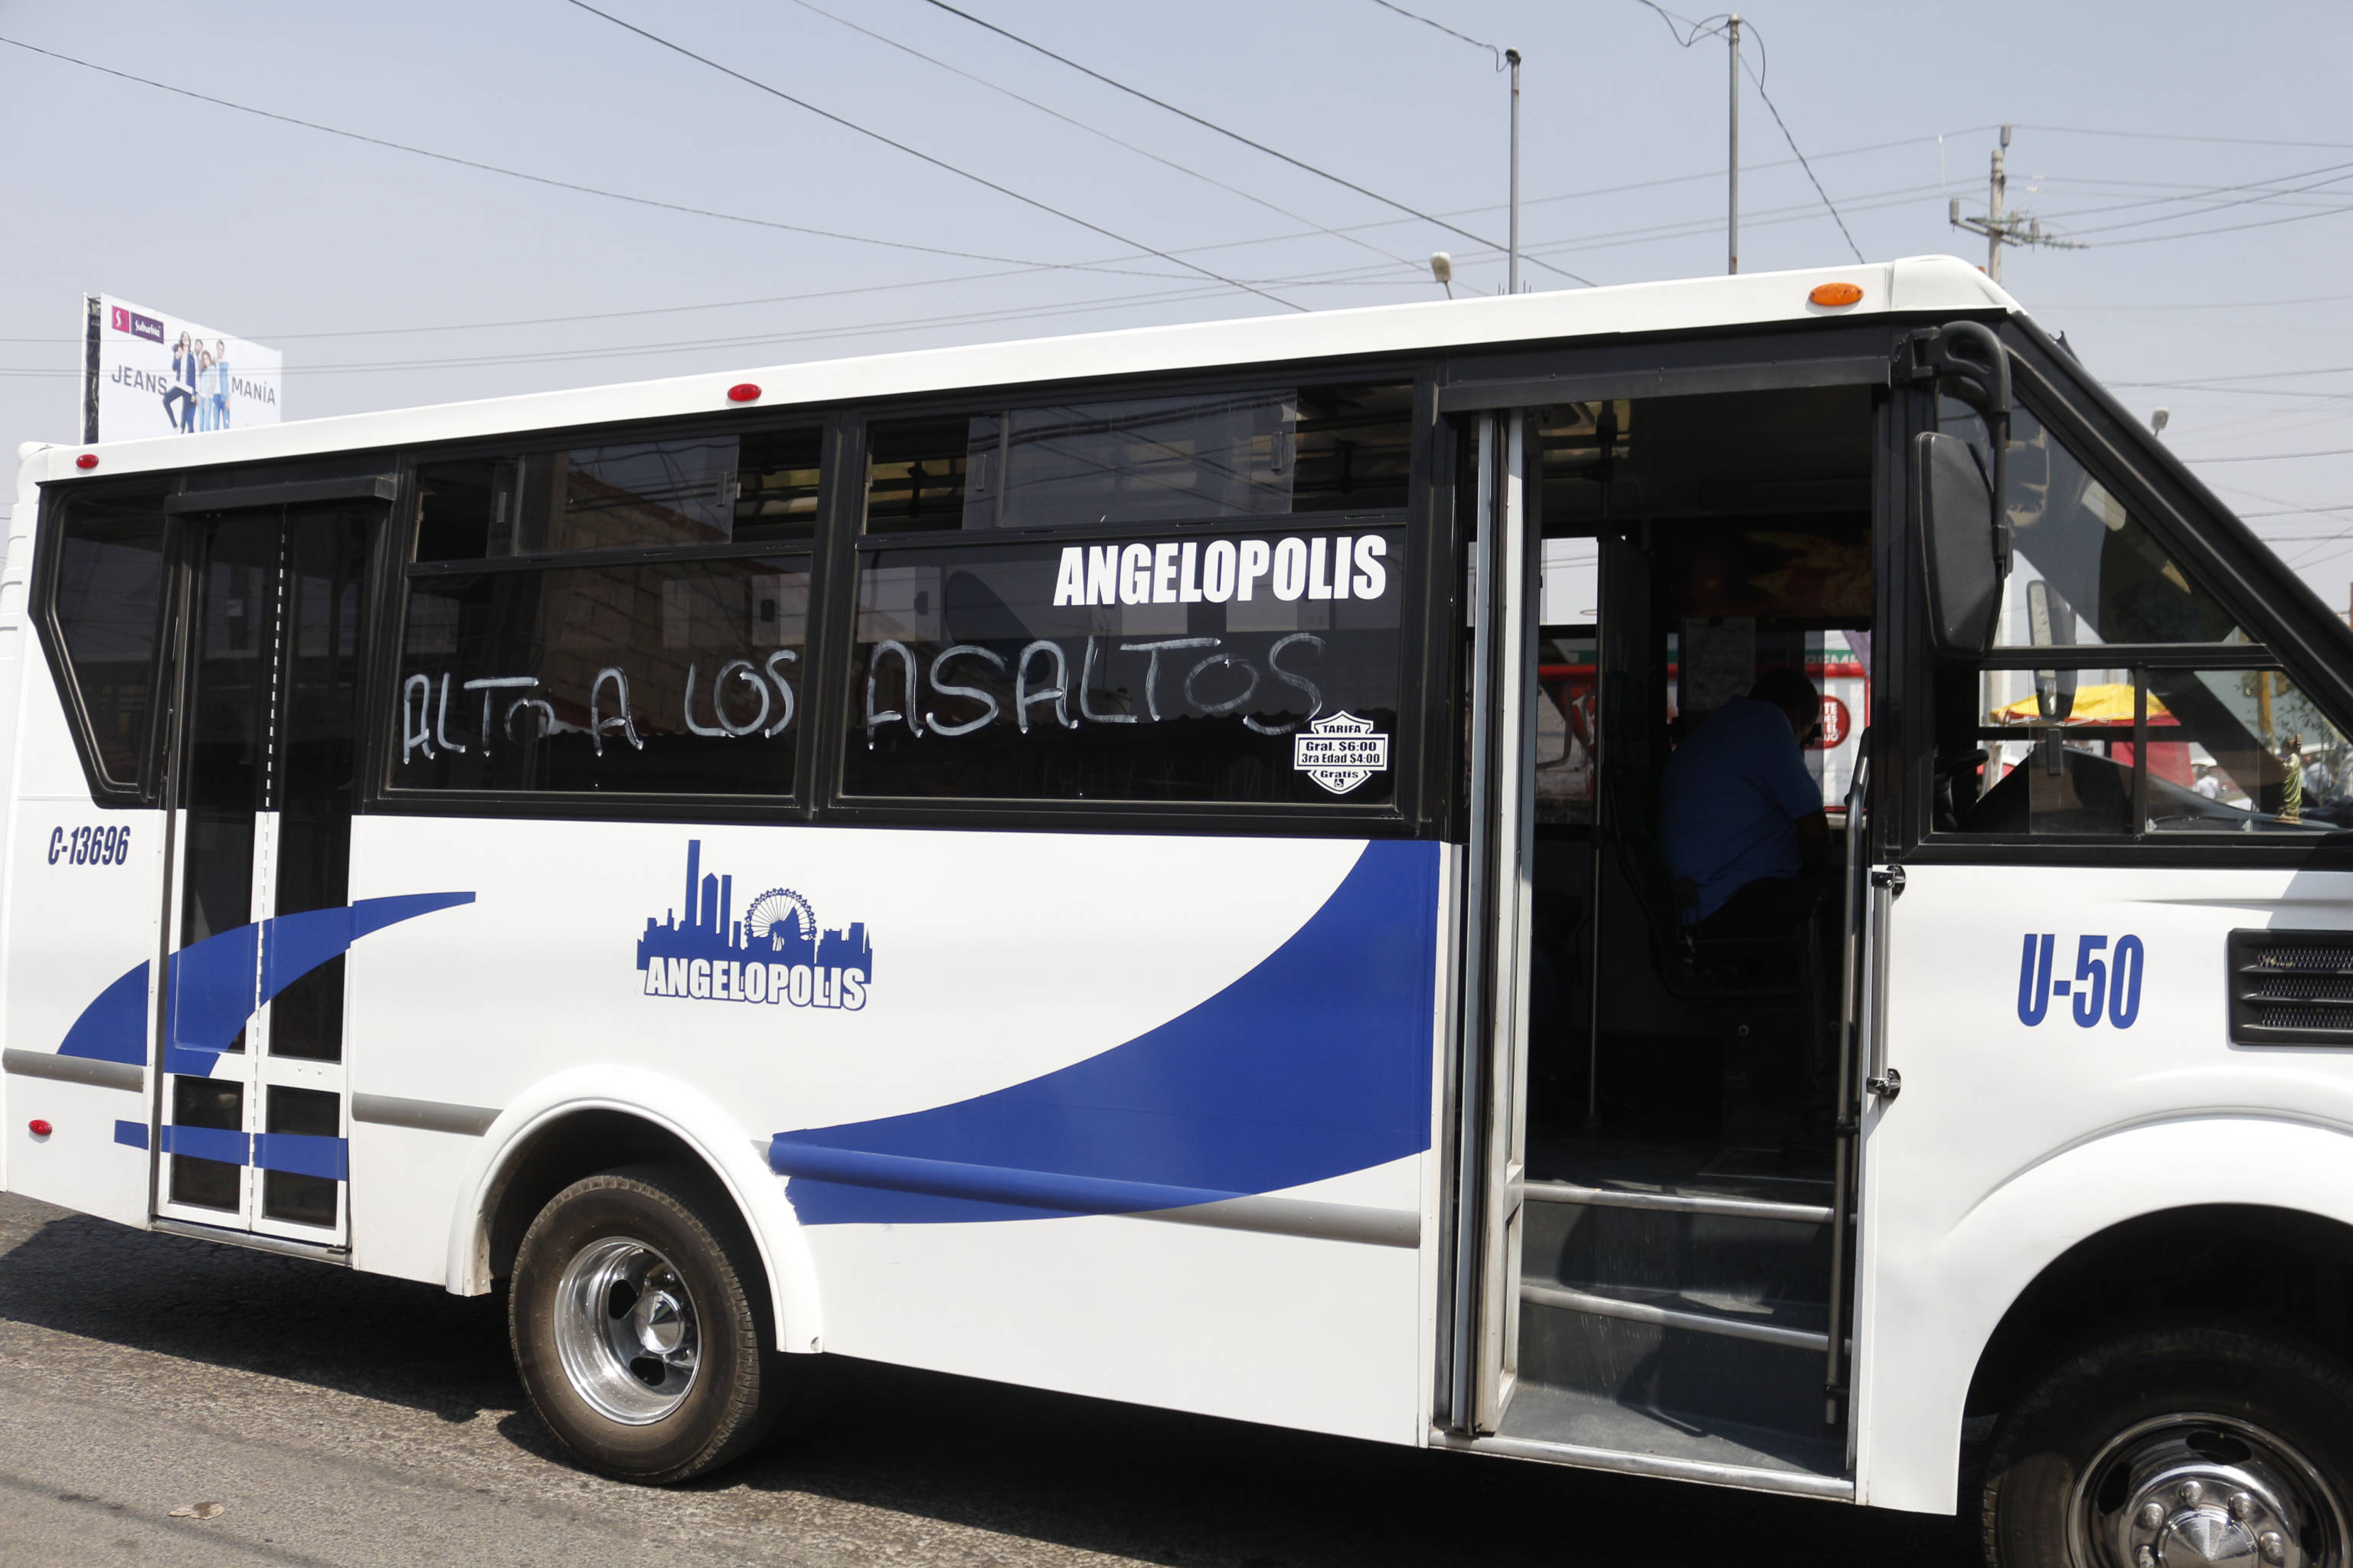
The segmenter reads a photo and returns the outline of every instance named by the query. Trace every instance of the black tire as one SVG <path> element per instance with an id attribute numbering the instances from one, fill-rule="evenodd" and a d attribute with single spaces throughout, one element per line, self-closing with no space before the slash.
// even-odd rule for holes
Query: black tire
<path id="1" fill-rule="evenodd" d="M 2210 1552 L 2244 1536 L 2244 1549 L 2284 1543 L 2287 1561 L 2318 1568 L 2349 1568 L 2348 1525 L 2353 1519 L 2353 1371 L 2337 1359 L 2287 1335 L 2213 1321 L 2179 1321 L 2147 1325 L 2094 1341 L 2057 1360 L 1999 1422 L 1988 1457 L 1980 1501 L 1983 1544 L 1990 1568 L 2133 1568 L 2141 1545 L 2159 1532 L 2204 1532 Z M 2271 1479 L 2269 1486 L 2248 1486 L 2249 1477 Z M 2253 1561 L 2280 1562 L 2264 1551 Z"/>
<path id="2" fill-rule="evenodd" d="M 797 1402 L 805 1378 L 776 1350 L 769 1295 L 755 1248 L 732 1205 L 695 1176 L 667 1165 L 639 1165 L 608 1171 L 575 1183 L 552 1199 L 530 1226 L 516 1256 L 510 1300 L 511 1340 L 520 1377 L 540 1415 L 563 1448 L 581 1465 L 617 1479 L 645 1484 L 672 1484 L 698 1476 L 743 1454 Z M 679 1336 L 659 1355 L 652 1336 Z"/>

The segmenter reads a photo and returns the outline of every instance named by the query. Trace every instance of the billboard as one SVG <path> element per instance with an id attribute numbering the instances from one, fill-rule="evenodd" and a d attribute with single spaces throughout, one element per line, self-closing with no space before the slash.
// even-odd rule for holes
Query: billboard
<path id="1" fill-rule="evenodd" d="M 282 357 L 279 352 L 112 296 L 85 296 L 84 440 L 121 440 L 277 424 L 281 418 Z"/>

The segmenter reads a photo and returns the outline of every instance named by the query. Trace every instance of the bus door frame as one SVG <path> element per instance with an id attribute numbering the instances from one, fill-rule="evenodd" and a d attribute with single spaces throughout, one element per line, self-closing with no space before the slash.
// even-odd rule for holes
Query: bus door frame
<path id="1" fill-rule="evenodd" d="M 362 522 L 356 624 L 351 633 L 355 665 L 351 710 L 354 768 L 344 832 L 347 904 L 349 838 L 376 754 L 374 718 L 382 675 L 381 633 L 388 542 L 393 535 L 399 477 L 387 473 L 180 493 L 166 498 L 164 510 L 173 517 L 174 579 L 164 689 L 170 695 L 161 773 L 168 829 L 161 916 L 164 952 L 174 958 L 191 944 L 184 927 L 190 847 L 189 748 L 195 742 L 189 713 L 203 658 L 205 553 L 198 537 L 218 519 L 274 516 L 281 547 L 273 644 L 260 650 L 277 661 L 264 694 L 265 769 L 281 772 L 290 738 L 286 722 L 292 640 L 299 633 L 301 606 L 285 603 L 295 582 L 290 540 L 300 518 L 345 512 Z M 241 1085 L 245 1161 L 237 1211 L 194 1205 L 171 1197 L 173 1104 L 174 971 L 167 960 L 161 987 L 151 1084 L 150 1210 L 156 1227 L 195 1234 L 235 1233 L 279 1249 L 343 1258 L 351 1242 L 352 1201 L 348 1173 L 337 1181 L 336 1213 L 332 1226 L 270 1218 L 263 1213 L 263 1171 L 253 1152 L 268 1128 L 266 1101 L 271 1087 L 332 1091 L 340 1102 L 336 1138 L 347 1150 L 352 1100 L 350 994 L 344 989 L 340 1052 L 333 1062 L 273 1055 L 269 1048 L 274 1003 L 258 998 L 239 1052 L 222 1053 L 206 1076 Z M 250 924 L 260 927 L 275 914 L 282 811 L 265 802 L 253 811 Z"/>
<path id="2" fill-rule="evenodd" d="M 1908 401 L 1895 379 L 1909 320 L 1881 317 L 1802 332 L 1609 343 L 1456 360 L 1438 390 L 1437 413 L 1476 423 L 1477 473 L 1455 478 L 1476 486 L 1478 533 L 1471 542 L 1470 790 L 1463 815 L 1469 843 L 1459 931 L 1450 1192 L 1441 1211 L 1451 1236 L 1440 1287 L 1437 1441 L 1475 1447 L 1501 1440 L 1521 1454 L 1531 1446 L 1494 1437 L 1515 1387 L 1526 1078 L 1522 1032 L 1527 1015 L 1534 816 L 1534 710 L 1524 699 L 1535 683 L 1541 575 L 1534 418 L 1559 403 L 1858 385 L 1895 392 L 1875 398 L 1873 502 L 1874 620 L 1898 614 L 1879 626 L 1873 668 L 1873 721 L 1898 719 L 1886 658 L 1903 661 L 1901 600 L 1912 579 L 1908 562 L 1895 559 L 1913 537 L 1905 510 L 1905 458 L 1897 439 Z M 1841 1103 L 1852 1106 L 1884 1053 L 1874 1022 L 1884 991 L 1873 984 L 1900 877 L 1883 853 L 1893 821 L 1867 809 L 1896 783 L 1885 767 L 1852 799 L 1866 812 L 1849 837 L 1871 871 L 1867 896 L 1858 869 L 1843 942 Z M 1856 1455 L 1850 1326 L 1825 1365 L 1825 1402 L 1844 1418 L 1850 1472 Z M 1833 1312 L 1854 1326 L 1863 1249 L 1849 1244 L 1834 1260 Z M 1863 1161 L 1852 1150 L 1836 1181 L 1840 1223 L 1859 1211 Z M 1608 749 L 1605 692 L 1596 765 Z M 1603 596 L 1608 603 L 1610 552 L 1604 542 Z M 1496 551 L 1518 570 L 1492 570 Z M 1505 712 L 1518 712 L 1521 724 L 1495 722 Z M 1580 1462 L 1612 1467 L 1582 1449 Z"/>
<path id="3" fill-rule="evenodd" d="M 1540 543 L 1528 502 L 1529 414 L 1507 408 L 1476 416 L 1477 532 L 1471 543 L 1472 670 L 1470 841 L 1461 952 L 1461 1118 L 1457 1143 L 1452 1307 L 1458 1331 L 1451 1347 L 1450 1425 L 1457 1431 L 1493 1432 L 1508 1405 L 1516 1377 L 1526 1077 L 1523 1034 L 1528 1005 L 1536 713 L 1527 698 L 1535 684 Z"/>

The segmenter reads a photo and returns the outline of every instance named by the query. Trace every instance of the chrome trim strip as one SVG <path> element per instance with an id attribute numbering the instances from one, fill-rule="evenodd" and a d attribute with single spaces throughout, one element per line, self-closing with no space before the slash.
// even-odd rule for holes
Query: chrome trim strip
<path id="1" fill-rule="evenodd" d="M 1803 1472 L 1788 1472 L 1588 1447 L 1583 1446 L 1503 1436 L 1463 1437 L 1433 1429 L 1430 1445 L 1594 1469 L 1852 1502 L 1856 1488 L 1853 1480 Z"/>
<path id="2" fill-rule="evenodd" d="M 0 1054 L 0 1068 L 8 1074 L 138 1092 L 145 1083 L 144 1067 L 78 1057 L 67 1057 L 52 1052 L 10 1048 Z"/>
<path id="3" fill-rule="evenodd" d="M 306 1258 L 340 1267 L 350 1266 L 349 1247 L 318 1244 L 158 1216 L 150 1221 L 153 1230 L 186 1237 L 215 1242 L 281 1255 Z"/>
<path id="4" fill-rule="evenodd" d="M 1570 1183 L 1547 1181 L 1525 1183 L 1525 1196 L 1530 1200 L 1602 1207 L 1611 1207 L 1821 1224 L 1831 1221 L 1834 1211 L 1827 1206 L 1703 1195 L 1647 1193 L 1590 1187 Z"/>
<path id="5" fill-rule="evenodd" d="M 1748 1321 L 1712 1314 L 1683 1311 L 1615 1299 L 1576 1289 L 1522 1281 L 1520 1295 L 1522 1301 L 1588 1314 L 1826 1353 L 1829 1344 L 1828 1334 Z"/>
<path id="6" fill-rule="evenodd" d="M 1421 1219 L 1417 1213 L 1282 1197 L 1246 1195 L 1196 1205 L 1132 1214 L 1134 1218 L 1414 1249 L 1421 1245 Z"/>
<path id="7" fill-rule="evenodd" d="M 480 1137 L 485 1133 L 501 1111 L 459 1104 L 367 1094 L 353 1094 L 350 1104 L 353 1121 Z"/>

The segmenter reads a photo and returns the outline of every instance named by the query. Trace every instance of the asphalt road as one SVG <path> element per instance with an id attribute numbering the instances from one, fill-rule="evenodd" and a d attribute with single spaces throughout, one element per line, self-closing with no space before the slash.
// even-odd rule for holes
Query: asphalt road
<path id="1" fill-rule="evenodd" d="M 854 1363 L 837 1368 L 835 1405 L 816 1431 L 685 1488 L 659 1491 L 617 1485 L 565 1467 L 522 1401 L 505 1351 L 502 1302 L 121 1227 L 0 1194 L 0 1564 L 1183 1564 L 1189 1568 L 1368 1568 L 1422 1563 L 1518 1565 L 1967 1564 L 1978 1561 L 1957 1522 L 1321 1437 Z M 203 1501 L 223 1505 L 209 1520 L 171 1517 L 171 1510 Z"/>

